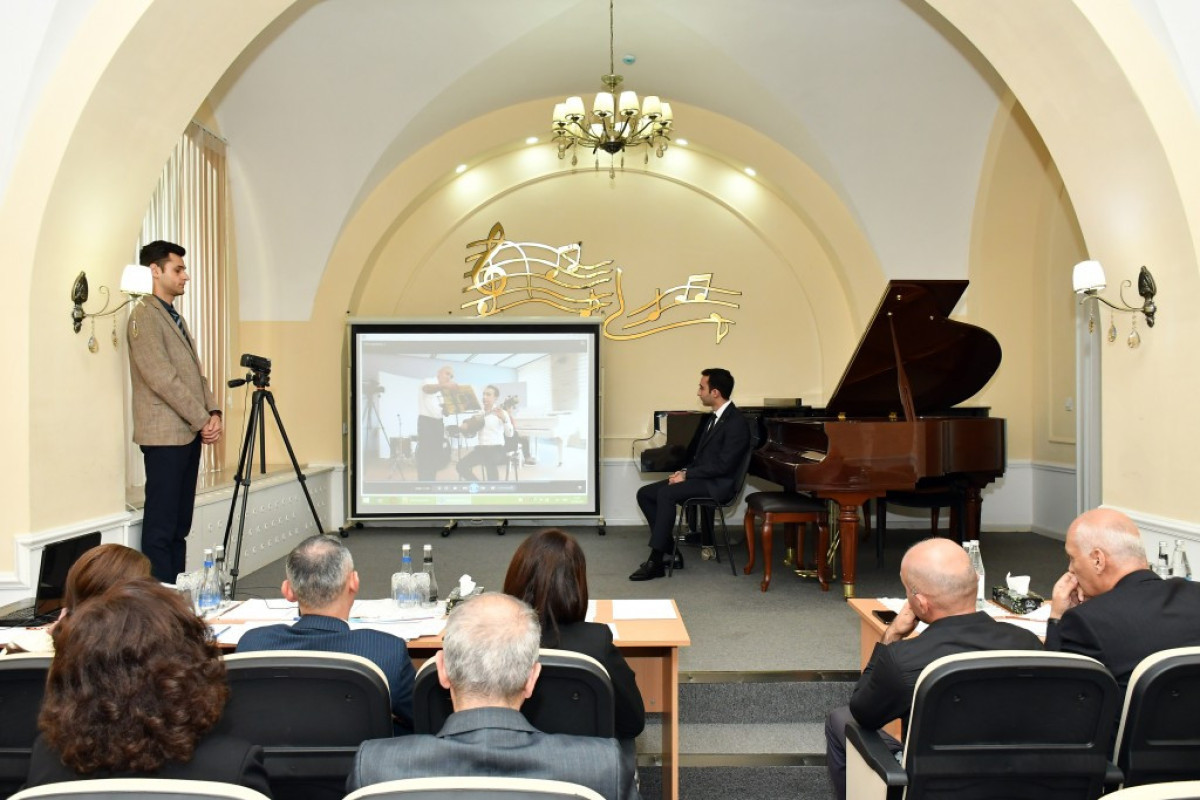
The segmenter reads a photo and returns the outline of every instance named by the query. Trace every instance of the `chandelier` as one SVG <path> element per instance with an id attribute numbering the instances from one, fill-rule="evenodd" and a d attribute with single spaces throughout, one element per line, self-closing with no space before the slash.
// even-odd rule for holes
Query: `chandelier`
<path id="1" fill-rule="evenodd" d="M 660 159 L 668 147 L 673 121 L 670 105 L 654 95 L 647 95 L 639 107 L 637 95 L 632 91 L 621 91 L 623 76 L 614 73 L 614 19 L 613 0 L 610 0 L 610 71 L 600 79 L 605 91 L 597 93 L 590 115 L 586 113 L 581 96 L 572 96 L 555 105 L 553 117 L 553 141 L 557 144 L 559 158 L 564 160 L 568 151 L 572 154 L 571 165 L 578 165 L 577 152 L 580 147 L 590 149 L 597 157 L 596 165 L 599 169 L 599 150 L 610 155 L 610 177 L 615 177 L 615 167 L 611 158 L 621 153 L 620 167 L 624 168 L 624 150 L 645 146 L 644 163 L 648 164 L 649 152 L 652 148 Z"/>

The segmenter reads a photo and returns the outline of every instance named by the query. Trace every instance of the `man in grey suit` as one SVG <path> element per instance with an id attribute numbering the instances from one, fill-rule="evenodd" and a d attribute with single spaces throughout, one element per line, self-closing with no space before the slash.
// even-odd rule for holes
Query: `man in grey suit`
<path id="1" fill-rule="evenodd" d="M 369 741 L 361 745 L 347 783 L 347 791 L 390 780 L 427 777 L 520 777 L 566 781 L 586 786 L 610 800 L 639 800 L 632 771 L 627 768 L 615 739 L 542 733 L 531 726 L 518 709 L 531 694 L 541 670 L 538 661 L 540 629 L 536 613 L 521 600 L 493 592 L 470 599 L 452 611 L 443 635 L 443 648 L 436 656 L 439 682 L 450 691 L 454 711 L 438 734 Z"/>
<path id="2" fill-rule="evenodd" d="M 201 446 L 218 442 L 223 432 L 221 412 L 201 371 L 199 359 L 189 329 L 172 304 L 175 298 L 183 295 L 189 278 L 183 259 L 186 250 L 177 244 L 158 240 L 143 246 L 139 262 L 151 270 L 154 297 L 135 305 L 126 326 L 132 390 L 133 438 L 143 452 L 146 472 L 145 501 L 142 529 L 142 551 L 150 559 L 154 578 L 172 584 L 186 565 L 186 539 L 191 527 Z"/>

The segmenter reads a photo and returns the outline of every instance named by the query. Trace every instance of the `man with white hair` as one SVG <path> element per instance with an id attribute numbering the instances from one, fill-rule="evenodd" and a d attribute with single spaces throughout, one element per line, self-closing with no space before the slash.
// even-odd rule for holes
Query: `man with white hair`
<path id="1" fill-rule="evenodd" d="M 1005 649 L 1042 650 L 1039 638 L 1027 630 L 997 621 L 976 608 L 978 578 L 964 549 L 946 538 L 930 538 L 917 543 L 908 550 L 901 563 L 900 576 L 906 591 L 906 602 L 883 634 L 858 682 L 848 706 L 832 709 L 826 720 L 827 767 L 836 798 L 844 800 L 846 793 L 845 727 L 851 717 L 863 727 L 876 730 L 896 719 L 907 722 L 918 677 L 924 668 L 942 656 L 967 652 Z M 897 753 L 902 743 L 882 731 L 883 740 Z M 908 639 L 920 620 L 929 626 L 918 636 Z"/>
<path id="2" fill-rule="evenodd" d="M 567 781 L 589 787 L 609 800 L 639 800 L 632 771 L 627 769 L 615 739 L 543 733 L 533 728 L 518 709 L 532 693 L 539 674 L 540 625 L 536 614 L 525 602 L 507 595 L 490 593 L 466 600 L 451 613 L 443 635 L 443 649 L 435 656 L 439 680 L 450 692 L 454 710 L 438 734 L 366 741 L 359 749 L 347 785 L 347 792 L 389 780 L 426 777 L 519 777 Z"/>
<path id="3" fill-rule="evenodd" d="M 238 643 L 237 652 L 273 650 L 305 650 L 352 654 L 366 658 L 378 665 L 388 680 L 395 734 L 400 735 L 412 732 L 414 668 L 404 640 L 389 633 L 372 630 L 352 630 L 348 622 L 351 609 L 360 584 L 350 552 L 337 536 L 317 534 L 304 539 L 287 556 L 281 592 L 286 600 L 297 603 L 300 617 L 295 623 L 267 626 L 248 631 Z"/>
<path id="4" fill-rule="evenodd" d="M 1138 528 L 1129 517 L 1118 511 L 1100 508 L 1081 514 L 1068 529 L 1065 547 L 1069 562 L 1068 569 L 1053 588 L 1045 649 L 1087 655 L 1104 663 L 1124 691 L 1134 669 L 1143 658 L 1158 651 L 1178 647 L 1200 645 L 1200 585 L 1178 578 L 1164 580 L 1150 570 Z"/>

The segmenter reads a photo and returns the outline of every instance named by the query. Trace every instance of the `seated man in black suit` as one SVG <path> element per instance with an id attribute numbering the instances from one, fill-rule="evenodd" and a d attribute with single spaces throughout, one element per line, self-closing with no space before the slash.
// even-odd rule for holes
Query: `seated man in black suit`
<path id="1" fill-rule="evenodd" d="M 395 732 L 399 736 L 412 732 L 412 708 L 415 671 L 404 640 L 389 633 L 373 630 L 351 630 L 348 619 L 359 588 L 359 578 L 349 551 L 337 536 L 317 534 L 306 538 L 291 551 L 285 561 L 285 579 L 280 590 L 287 601 L 297 603 L 300 617 L 294 624 L 273 625 L 250 630 L 238 641 L 237 652 L 273 650 L 312 650 L 357 655 L 372 661 L 382 670 L 388 681 Z"/>
<path id="2" fill-rule="evenodd" d="M 920 541 L 907 551 L 899 569 L 908 600 L 883 634 L 857 684 L 848 706 L 832 709 L 826 720 L 827 767 L 836 797 L 843 800 L 846 794 L 845 726 L 851 717 L 865 728 L 877 729 L 898 718 L 906 723 L 920 671 L 940 657 L 959 653 L 999 649 L 1042 650 L 1040 641 L 1032 632 L 991 618 L 986 612 L 976 611 L 978 578 L 964 549 L 949 539 L 933 538 Z M 881 736 L 896 753 L 901 749 L 901 743 L 885 733 Z M 929 626 L 917 637 L 906 639 L 920 620 Z"/>
<path id="3" fill-rule="evenodd" d="M 751 436 L 748 422 L 730 399 L 734 385 L 734 377 L 725 369 L 713 368 L 702 371 L 697 393 L 702 404 L 713 411 L 699 427 L 689 447 L 689 459 L 686 467 L 670 475 L 668 479 L 642 486 L 637 493 L 637 501 L 651 529 L 649 559 L 630 575 L 630 580 L 641 582 L 665 575 L 664 555 L 672 550 L 671 541 L 677 504 L 690 498 L 709 496 L 722 500 L 730 498 L 737 488 L 738 472 L 744 457 L 751 446 Z M 682 556 L 677 554 L 675 568 L 682 568 Z"/>
<path id="4" fill-rule="evenodd" d="M 1068 570 L 1058 581 L 1053 590 L 1045 649 L 1081 654 L 1099 660 L 1109 669 L 1124 693 L 1133 670 L 1143 658 L 1164 649 L 1200 645 L 1200 585 L 1177 577 L 1165 581 L 1149 569 L 1138 528 L 1127 515 L 1111 509 L 1096 509 L 1079 516 L 1068 529 L 1065 547 L 1069 562 Z"/>
<path id="5" fill-rule="evenodd" d="M 450 691 L 454 712 L 436 735 L 419 734 L 398 739 L 369 740 L 360 747 L 346 787 L 348 792 L 376 783 L 406 778 L 437 777 L 517 777 L 565 781 L 586 786 L 609 800 L 639 800 L 633 774 L 614 739 L 543 733 L 533 728 L 518 709 L 532 693 L 541 669 L 538 659 L 541 633 L 537 615 L 523 600 L 491 592 L 465 601 L 451 613 L 443 634 L 443 649 L 435 655 L 439 682 Z"/>

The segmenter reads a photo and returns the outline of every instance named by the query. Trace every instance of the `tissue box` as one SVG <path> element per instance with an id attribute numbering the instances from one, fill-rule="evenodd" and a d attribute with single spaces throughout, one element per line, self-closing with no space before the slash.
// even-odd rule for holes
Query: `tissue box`
<path id="1" fill-rule="evenodd" d="M 1035 593 L 1019 594 L 1005 587 L 997 586 L 992 588 L 992 599 L 998 604 L 1017 615 L 1022 615 L 1030 613 L 1038 609 L 1044 603 L 1044 598 Z"/>
<path id="2" fill-rule="evenodd" d="M 462 602 L 463 598 L 457 586 L 451 590 L 446 599 L 446 611 L 447 615 L 453 610 L 455 606 Z M 482 586 L 476 585 L 473 591 L 467 597 L 483 594 L 484 590 Z"/>

